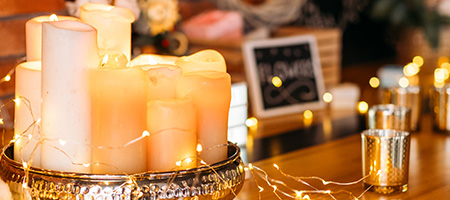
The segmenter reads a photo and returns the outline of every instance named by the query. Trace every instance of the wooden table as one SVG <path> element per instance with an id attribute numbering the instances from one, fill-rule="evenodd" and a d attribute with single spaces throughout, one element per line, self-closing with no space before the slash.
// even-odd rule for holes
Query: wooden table
<path id="1" fill-rule="evenodd" d="M 340 139 L 322 144 L 305 148 L 252 163 L 251 164 L 267 172 L 268 177 L 283 181 L 288 185 L 297 190 L 307 190 L 311 188 L 283 176 L 272 164 L 277 164 L 284 173 L 294 176 L 308 177 L 311 176 L 317 176 L 324 179 L 341 182 L 351 182 L 362 178 L 361 138 L 359 133 Z M 412 133 L 411 144 L 409 176 L 409 188 L 407 192 L 393 195 L 382 195 L 371 192 L 367 192 L 362 195 L 360 199 L 450 199 L 450 135 L 443 133 L 437 133 L 432 131 L 432 121 L 430 116 L 425 115 L 421 123 L 421 128 L 420 132 Z M 278 192 L 274 193 L 274 189 L 263 182 L 262 178 L 257 178 L 247 171 L 248 176 L 242 189 L 236 199 L 241 200 L 246 200 L 261 199 L 265 200 L 276 199 L 291 199 Z M 319 189 L 336 191 L 343 190 L 350 192 L 357 198 L 364 190 L 361 182 L 349 186 L 331 185 L 323 186 L 320 181 L 308 181 L 310 184 Z M 349 195 L 345 193 L 340 193 L 335 196 L 338 199 L 351 199 Z M 290 191 L 279 185 L 276 188 L 285 191 Z M 325 199 L 333 199 L 327 195 L 321 195 Z M 260 193 L 259 186 L 265 189 Z M 293 190 L 289 194 L 294 195 Z M 254 181 L 258 181 L 258 185 Z"/>

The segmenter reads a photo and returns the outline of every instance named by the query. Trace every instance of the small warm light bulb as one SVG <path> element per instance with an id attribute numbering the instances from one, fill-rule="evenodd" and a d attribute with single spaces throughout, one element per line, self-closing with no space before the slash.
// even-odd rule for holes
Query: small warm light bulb
<path id="1" fill-rule="evenodd" d="M 248 118 L 245 122 L 245 125 L 250 128 L 255 127 L 257 127 L 258 123 L 258 122 L 257 118 L 253 117 Z"/>
<path id="2" fill-rule="evenodd" d="M 313 118 L 313 114 L 311 110 L 306 110 L 305 112 L 304 110 L 303 117 L 306 119 L 312 119 Z"/>
<path id="3" fill-rule="evenodd" d="M 310 199 L 309 195 L 305 195 L 304 197 L 303 195 L 303 200 L 310 200 Z"/>
<path id="4" fill-rule="evenodd" d="M 405 77 L 401 77 L 403 78 L 400 78 L 398 83 L 400 87 L 405 88 L 409 86 L 409 80 Z"/>
<path id="5" fill-rule="evenodd" d="M 52 21 L 58 21 L 58 18 L 56 14 L 52 14 L 51 16 L 50 14 L 49 20 Z"/>
<path id="6" fill-rule="evenodd" d="M 405 76 L 410 77 L 416 75 L 417 75 L 420 70 L 418 65 L 414 63 L 410 63 L 403 67 L 403 72 Z"/>
<path id="7" fill-rule="evenodd" d="M 203 151 L 202 145 L 201 144 L 197 144 L 196 151 L 199 152 L 199 153 Z"/>
<path id="8" fill-rule="evenodd" d="M 18 97 L 13 100 L 15 102 L 16 106 L 20 106 L 20 98 Z"/>
<path id="9" fill-rule="evenodd" d="M 181 161 L 177 161 L 176 164 L 176 166 L 180 167 L 182 164 L 182 162 Z"/>
<path id="10" fill-rule="evenodd" d="M 333 95 L 331 93 L 327 92 L 325 94 L 324 92 L 323 98 L 324 102 L 329 103 L 332 101 L 333 97 Z"/>
<path id="11" fill-rule="evenodd" d="M 258 186 L 259 190 L 259 192 L 263 192 L 264 190 L 264 188 L 260 186 Z"/>
<path id="12" fill-rule="evenodd" d="M 10 81 L 11 80 L 11 76 L 9 74 L 5 76 L 4 79 L 6 82 Z"/>
<path id="13" fill-rule="evenodd" d="M 2 118 L 0 118 L 0 124 L 4 124 L 4 119 Z"/>
<path id="14" fill-rule="evenodd" d="M 67 141 L 62 139 L 59 139 L 59 143 L 62 147 L 63 146 L 65 145 Z"/>
<path id="15" fill-rule="evenodd" d="M 194 161 L 190 158 L 188 158 L 184 160 L 186 161 L 184 162 L 189 163 L 190 163 Z"/>
<path id="16" fill-rule="evenodd" d="M 22 162 L 23 168 L 26 169 L 28 168 L 28 163 L 26 162 Z"/>
<path id="17" fill-rule="evenodd" d="M 248 167 L 251 171 L 253 169 L 253 165 L 254 164 L 250 163 L 249 162 Z"/>
<path id="18" fill-rule="evenodd" d="M 82 164 L 84 167 L 89 167 L 90 165 L 90 163 L 86 163 Z"/>
<path id="19" fill-rule="evenodd" d="M 142 136 L 142 137 L 146 137 L 150 136 L 150 133 L 146 130 L 144 130 Z"/>
<path id="20" fill-rule="evenodd" d="M 371 77 L 369 81 L 369 85 L 373 88 L 378 88 L 380 84 L 380 82 L 378 78 L 376 77 Z"/>
<path id="21" fill-rule="evenodd" d="M 360 114 L 365 114 L 368 110 L 368 106 L 369 108 L 368 104 L 364 101 L 360 101 L 358 104 L 358 110 Z"/>
<path id="22" fill-rule="evenodd" d="M 272 84 L 276 87 L 281 87 L 282 85 L 282 81 L 278 76 L 274 76 L 272 79 Z"/>
<path id="23" fill-rule="evenodd" d="M 31 140 L 32 138 L 32 134 L 28 134 L 28 139 Z"/>
<path id="24" fill-rule="evenodd" d="M 277 186 L 276 185 L 272 185 L 272 186 L 274 193 L 277 189 Z"/>
<path id="25" fill-rule="evenodd" d="M 412 61 L 413 61 L 413 64 L 414 62 L 417 66 L 421 67 L 423 65 L 424 61 L 422 57 L 420 56 L 415 56 Z"/>
<path id="26" fill-rule="evenodd" d="M 278 170 L 279 170 L 279 166 L 277 164 L 273 164 L 274 167 Z"/>

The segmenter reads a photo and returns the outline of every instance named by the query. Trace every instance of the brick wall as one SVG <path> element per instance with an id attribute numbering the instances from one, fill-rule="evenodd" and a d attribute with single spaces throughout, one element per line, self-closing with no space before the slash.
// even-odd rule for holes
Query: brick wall
<path id="1" fill-rule="evenodd" d="M 12 68 L 20 62 L 25 55 L 25 24 L 27 20 L 40 15 L 45 15 L 53 13 L 60 14 L 66 14 L 64 0 L 0 0 L 0 78 L 5 76 L 8 72 Z M 9 93 L 13 90 L 13 80 L 8 83 L 4 83 L 0 84 L 0 99 L 6 92 Z"/>
<path id="2" fill-rule="evenodd" d="M 1 113 L 6 125 L 7 129 L 9 128 L 8 124 L 11 124 L 13 119 L 13 112 L 14 104 L 10 102 L 14 97 L 14 74 L 11 75 L 12 79 L 8 82 L 1 81 L 1 79 L 11 71 L 16 65 L 25 60 L 25 23 L 30 19 L 37 16 L 55 13 L 61 15 L 66 14 L 65 5 L 65 0 L 0 0 L 0 96 Z"/>

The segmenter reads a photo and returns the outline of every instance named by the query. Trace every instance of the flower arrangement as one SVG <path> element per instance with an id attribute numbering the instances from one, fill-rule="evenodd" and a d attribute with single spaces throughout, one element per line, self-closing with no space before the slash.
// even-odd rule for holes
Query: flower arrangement
<path id="1" fill-rule="evenodd" d="M 439 45 L 439 34 L 442 27 L 450 24 L 450 0 L 376 0 L 373 5 L 371 12 L 372 19 L 384 21 L 397 28 L 419 27 L 423 29 L 425 37 L 432 48 L 436 49 Z"/>
<path id="2" fill-rule="evenodd" d="M 150 33 L 153 35 L 157 35 L 166 31 L 172 30 L 175 24 L 179 20 L 178 6 L 178 2 L 175 0 L 138 0 L 138 4 L 141 10 L 142 16 L 145 20 L 150 28 Z"/>

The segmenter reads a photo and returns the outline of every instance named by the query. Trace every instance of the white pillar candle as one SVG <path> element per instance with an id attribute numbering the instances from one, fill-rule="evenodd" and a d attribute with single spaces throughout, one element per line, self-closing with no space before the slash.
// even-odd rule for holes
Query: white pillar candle
<path id="1" fill-rule="evenodd" d="M 172 99 L 176 98 L 176 83 L 178 79 L 182 76 L 182 71 L 180 67 L 175 65 L 166 65 L 160 64 L 162 65 L 148 65 L 140 66 L 147 74 L 149 78 L 148 96 L 147 101 L 153 100 L 168 99 Z"/>
<path id="2" fill-rule="evenodd" d="M 145 172 L 147 168 L 146 143 L 145 139 L 139 140 L 128 145 L 127 144 L 141 137 L 144 131 L 147 127 L 147 98 L 148 78 L 145 72 L 140 68 L 132 68 L 105 66 L 107 68 L 93 70 L 90 78 L 92 101 L 92 129 L 93 163 L 101 163 L 93 165 L 93 173 L 125 173 L 129 174 Z"/>
<path id="3" fill-rule="evenodd" d="M 197 52 L 189 56 L 185 56 L 181 57 L 175 61 L 175 64 L 181 67 L 183 71 L 184 74 L 197 71 L 215 71 L 226 72 L 226 69 L 227 70 L 225 61 L 222 55 L 218 52 L 214 50 L 203 50 L 198 52 Z"/>
<path id="4" fill-rule="evenodd" d="M 176 60 L 180 57 L 174 56 L 159 55 L 153 54 L 141 54 L 136 57 L 130 62 L 130 66 L 149 65 L 166 64 L 170 64 L 174 65 Z"/>
<path id="5" fill-rule="evenodd" d="M 25 62 L 20 64 L 16 67 L 15 74 L 16 77 L 15 82 L 15 98 L 14 133 L 17 140 L 14 145 L 14 160 L 21 162 L 29 162 L 33 154 L 31 166 L 40 167 L 40 147 L 38 144 L 39 138 L 39 126 L 35 122 L 40 118 L 41 106 L 41 61 L 33 61 L 31 62 Z"/>
<path id="6" fill-rule="evenodd" d="M 26 55 L 27 61 L 40 61 L 41 59 L 41 51 L 42 31 L 42 22 L 47 21 L 57 21 L 70 20 L 74 20 L 78 21 L 79 19 L 74 17 L 66 16 L 47 15 L 45 16 L 41 16 L 35 17 L 31 19 L 26 22 Z"/>
<path id="7" fill-rule="evenodd" d="M 131 57 L 131 33 L 132 29 L 131 25 L 135 19 L 133 14 L 131 10 L 124 8 L 103 4 L 90 3 L 86 3 L 81 6 L 80 11 L 80 19 L 84 22 L 89 24 L 96 28 L 98 32 L 98 48 L 103 50 L 112 51 L 116 51 L 123 52 L 130 61 Z"/>
<path id="8" fill-rule="evenodd" d="M 78 21 L 59 21 L 55 22 L 43 22 L 43 29 L 42 54 L 42 74 L 41 135 L 44 140 L 41 150 L 41 167 L 48 169 L 78 172 L 90 172 L 90 168 L 86 165 L 91 163 L 91 107 L 89 91 L 89 81 L 88 77 L 89 69 L 97 68 L 99 64 L 96 36 L 96 31 L 93 27 Z"/>
<path id="9" fill-rule="evenodd" d="M 194 103 L 191 97 L 184 99 L 169 99 L 150 101 L 149 100 L 148 107 L 147 129 L 151 135 L 147 138 L 148 144 L 147 146 L 148 150 L 148 162 L 147 166 L 149 171 L 166 171 L 191 168 L 196 167 L 196 143 L 196 117 Z"/>
<path id="10" fill-rule="evenodd" d="M 231 81 L 230 76 L 227 72 L 209 71 L 204 71 L 202 72 L 196 72 L 185 74 L 183 76 L 177 83 L 177 98 L 183 98 L 191 96 L 193 98 L 197 111 L 197 134 L 198 142 L 202 147 L 203 150 L 199 156 L 207 163 L 212 164 L 227 159 L 227 146 L 228 112 L 229 112 L 231 97 Z"/>

